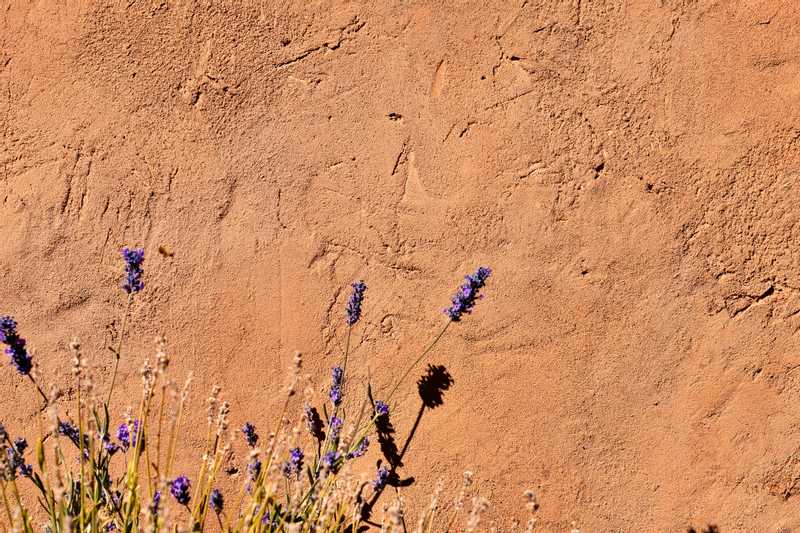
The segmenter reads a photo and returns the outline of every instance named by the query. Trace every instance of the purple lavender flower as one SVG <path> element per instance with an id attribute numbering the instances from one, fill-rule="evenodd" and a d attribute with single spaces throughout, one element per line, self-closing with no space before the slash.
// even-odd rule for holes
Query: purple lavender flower
<path id="1" fill-rule="evenodd" d="M 479 296 L 479 290 L 484 287 L 486 282 L 492 271 L 487 267 L 479 267 L 474 274 L 465 276 L 465 281 L 451 298 L 452 305 L 444 311 L 452 321 L 456 322 L 460 321 L 462 314 L 470 314 Z"/>
<path id="2" fill-rule="evenodd" d="M 117 435 L 117 439 L 120 441 L 122 449 L 126 451 L 130 448 L 130 433 L 129 428 L 127 424 L 123 423 L 118 428 Z"/>
<path id="3" fill-rule="evenodd" d="M 0 319 L 0 341 L 8 346 L 4 352 L 9 355 L 11 359 L 11 363 L 21 375 L 29 375 L 32 369 L 32 358 L 26 348 L 26 340 L 20 337 L 17 331 L 17 323 L 11 316 L 2 316 Z"/>
<path id="4" fill-rule="evenodd" d="M 144 261 L 144 252 L 143 248 L 135 249 L 124 247 L 121 252 L 121 254 L 125 262 L 125 271 L 126 275 L 122 287 L 127 293 L 131 294 L 139 292 L 144 288 L 144 284 L 142 280 L 143 271 L 142 264 Z"/>
<path id="5" fill-rule="evenodd" d="M 334 406 L 340 405 L 342 398 L 342 393 L 343 371 L 341 367 L 337 366 L 332 369 L 332 383 L 329 396 Z"/>
<path id="6" fill-rule="evenodd" d="M 160 503 L 162 493 L 159 489 L 154 493 L 152 501 L 149 507 L 152 515 L 154 516 L 158 515 Z"/>
<path id="7" fill-rule="evenodd" d="M 212 509 L 215 513 L 219 515 L 224 509 L 224 497 L 221 491 L 215 488 L 211 492 L 209 501 Z"/>
<path id="8" fill-rule="evenodd" d="M 58 421 L 58 432 L 69 439 L 76 447 L 81 448 L 80 441 L 80 433 L 78 427 L 67 421 Z M 89 439 L 88 435 L 84 434 L 83 445 L 83 455 L 88 458 Z"/>
<path id="9" fill-rule="evenodd" d="M 127 451 L 131 446 L 135 447 L 137 444 L 137 437 L 139 430 L 139 421 L 134 419 L 130 426 L 124 423 L 119 426 L 117 433 L 117 438 L 120 442 L 123 450 Z"/>
<path id="10" fill-rule="evenodd" d="M 304 455 L 303 451 L 299 448 L 294 448 L 290 450 L 290 457 L 289 461 L 284 462 L 283 471 L 285 477 L 289 478 L 295 475 L 298 479 L 302 470 Z"/>
<path id="11" fill-rule="evenodd" d="M 120 446 L 111 441 L 108 435 L 103 435 L 101 441 L 102 439 L 102 445 L 105 450 L 109 455 L 113 455 L 120 450 Z"/>
<path id="12" fill-rule="evenodd" d="M 360 319 L 361 313 L 361 308 L 367 286 L 363 281 L 357 281 L 352 284 L 353 291 L 348 301 L 346 308 L 348 325 L 353 326 Z"/>
<path id="13" fill-rule="evenodd" d="M 335 470 L 336 464 L 341 456 L 340 452 L 332 451 L 327 453 L 322 457 L 321 461 L 324 466 L 331 470 Z"/>
<path id="14" fill-rule="evenodd" d="M 33 473 L 33 466 L 30 464 L 24 464 L 19 466 L 19 471 L 20 475 L 21 475 L 28 478 L 32 477 Z"/>
<path id="15" fill-rule="evenodd" d="M 110 532 L 117 531 L 118 528 L 115 522 L 114 523 L 113 521 L 106 524 L 105 529 L 106 532 Z"/>
<path id="16" fill-rule="evenodd" d="M 334 442 L 338 440 L 343 423 L 342 419 L 337 416 L 332 416 L 329 422 L 330 439 Z"/>
<path id="17" fill-rule="evenodd" d="M 372 482 L 373 488 L 377 491 L 381 490 L 385 487 L 387 482 L 389 478 L 390 472 L 386 466 L 383 466 L 378 469 L 376 477 Z"/>
<path id="18" fill-rule="evenodd" d="M 242 432 L 244 435 L 248 444 L 251 448 L 255 448 L 256 445 L 259 439 L 255 426 L 249 422 L 246 422 L 242 428 Z"/>
<path id="19" fill-rule="evenodd" d="M 388 417 L 389 413 L 389 405 L 384 402 L 378 399 L 375 403 L 375 413 L 377 417 Z"/>
<path id="20" fill-rule="evenodd" d="M 357 448 L 351 452 L 347 453 L 347 459 L 351 459 L 361 457 L 366 453 L 369 446 L 369 439 L 366 435 Z"/>
<path id="21" fill-rule="evenodd" d="M 259 458 L 255 457 L 247 466 L 248 474 L 250 480 L 255 481 L 259 476 L 261 472 L 262 467 L 262 463 Z"/>
<path id="22" fill-rule="evenodd" d="M 180 476 L 174 479 L 170 485 L 170 493 L 180 505 L 187 505 L 190 500 L 190 480 L 185 476 Z"/>

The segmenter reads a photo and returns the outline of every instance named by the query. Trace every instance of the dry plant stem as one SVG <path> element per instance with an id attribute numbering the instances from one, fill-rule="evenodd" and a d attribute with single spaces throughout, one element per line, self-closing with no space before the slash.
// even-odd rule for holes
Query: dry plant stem
<path id="1" fill-rule="evenodd" d="M 4 507 L 9 521 L 9 525 L 13 527 L 14 522 L 13 519 L 10 507 L 7 496 L 6 489 L 6 482 L 0 484 L 0 488 L 2 491 L 2 495 Z"/>
<path id="2" fill-rule="evenodd" d="M 385 400 L 387 404 L 399 387 L 418 363 L 428 354 L 443 336 L 452 322 L 452 320 L 448 320 L 444 327 L 428 346 L 408 368 L 395 385 Z"/>
<path id="3" fill-rule="evenodd" d="M 125 311 L 116 350 L 114 351 L 115 357 L 115 364 L 112 376 L 112 380 L 108 395 L 106 402 L 107 407 L 110 403 L 115 385 L 119 362 L 121 355 L 120 353 L 130 310 L 133 300 L 133 293 L 129 293 Z"/>
<path id="4" fill-rule="evenodd" d="M 83 444 L 84 446 L 84 435 L 82 411 L 81 400 L 81 386 L 80 375 L 77 378 L 77 406 L 78 418 L 79 440 L 80 481 L 80 513 L 79 518 L 80 530 L 84 532 L 85 526 L 84 522 L 85 496 L 85 461 Z"/>
<path id="5" fill-rule="evenodd" d="M 40 395 L 43 398 L 44 402 L 44 407 L 46 407 L 47 406 L 49 401 L 47 396 L 33 377 L 30 373 L 27 376 L 29 379 L 33 384 Z"/>

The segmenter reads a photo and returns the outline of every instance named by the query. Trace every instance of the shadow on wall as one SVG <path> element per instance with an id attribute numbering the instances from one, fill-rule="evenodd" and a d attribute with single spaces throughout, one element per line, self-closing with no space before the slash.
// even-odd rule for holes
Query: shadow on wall
<path id="1" fill-rule="evenodd" d="M 453 385 L 454 381 L 445 366 L 429 364 L 427 370 L 417 381 L 418 393 L 421 400 L 421 404 L 414 423 L 400 451 L 399 452 L 394 436 L 396 432 L 387 417 L 381 417 L 377 419 L 376 424 L 379 443 L 384 457 L 390 467 L 389 476 L 386 486 L 399 487 L 405 487 L 414 483 L 414 477 L 401 479 L 397 471 L 403 464 L 402 460 L 409 448 L 426 410 L 434 409 L 444 404 L 443 394 Z M 374 506 L 386 487 L 381 487 L 365 505 L 361 515 L 368 522 Z M 381 461 L 377 464 L 380 468 Z"/>

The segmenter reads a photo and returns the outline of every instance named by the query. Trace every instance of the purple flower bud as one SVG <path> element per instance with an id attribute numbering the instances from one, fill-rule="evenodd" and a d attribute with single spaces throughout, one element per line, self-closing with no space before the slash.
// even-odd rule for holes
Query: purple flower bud
<path id="1" fill-rule="evenodd" d="M 283 472 L 285 477 L 289 478 L 294 476 L 299 479 L 301 471 L 302 471 L 304 455 L 303 451 L 299 448 L 294 448 L 290 450 L 290 459 L 283 464 Z"/>
<path id="2" fill-rule="evenodd" d="M 332 382 L 329 396 L 334 406 L 341 405 L 342 397 L 343 370 L 341 367 L 337 366 L 332 369 Z"/>
<path id="3" fill-rule="evenodd" d="M 245 436 L 247 442 L 250 447 L 253 448 L 255 447 L 259 438 L 258 434 L 256 433 L 256 429 L 254 425 L 248 422 L 242 427 L 242 432 Z"/>
<path id="4" fill-rule="evenodd" d="M 462 314 L 470 314 L 479 296 L 479 290 L 484 287 L 486 282 L 492 271 L 487 267 L 479 267 L 474 274 L 465 276 L 465 282 L 459 288 L 455 294 L 451 299 L 452 305 L 444 311 L 453 322 L 460 321 Z"/>
<path id="5" fill-rule="evenodd" d="M 377 417 L 388 417 L 389 413 L 389 406 L 384 402 L 378 399 L 375 403 L 375 413 Z"/>
<path id="6" fill-rule="evenodd" d="M 224 509 L 224 497 L 220 490 L 216 489 L 213 489 L 210 495 L 210 505 L 212 509 L 215 513 L 219 515 Z"/>
<path id="7" fill-rule="evenodd" d="M 372 483 L 373 487 L 376 491 L 383 489 L 386 485 L 389 478 L 390 472 L 388 468 L 383 466 L 378 469 L 377 474 L 375 479 Z"/>
<path id="8" fill-rule="evenodd" d="M 364 294 L 367 288 L 366 284 L 362 281 L 357 281 L 352 284 L 353 291 L 348 301 L 346 308 L 348 325 L 353 326 L 360 319 L 361 313 L 361 306 L 364 298 Z"/>
<path id="9" fill-rule="evenodd" d="M 366 453 L 369 446 L 369 439 L 366 435 L 357 448 L 351 452 L 347 453 L 347 458 L 350 459 L 357 458 L 362 456 Z"/>
<path id="10" fill-rule="evenodd" d="M 0 341 L 8 346 L 4 352 L 9 355 L 11 359 L 11 363 L 21 375 L 29 375 L 32 369 L 32 358 L 26 348 L 26 340 L 20 337 L 17 331 L 17 323 L 11 316 L 2 316 L 0 319 Z"/>
<path id="11" fill-rule="evenodd" d="M 125 263 L 125 270 L 126 276 L 123 282 L 122 287 L 127 293 L 131 294 L 139 292 L 144 288 L 144 284 L 142 280 L 143 271 L 142 264 L 144 261 L 144 251 L 142 248 L 136 249 L 132 249 L 125 247 L 120 251 Z"/>
<path id="12" fill-rule="evenodd" d="M 185 476 L 180 476 L 174 479 L 170 485 L 170 493 L 180 505 L 187 505 L 190 500 L 190 480 Z"/>

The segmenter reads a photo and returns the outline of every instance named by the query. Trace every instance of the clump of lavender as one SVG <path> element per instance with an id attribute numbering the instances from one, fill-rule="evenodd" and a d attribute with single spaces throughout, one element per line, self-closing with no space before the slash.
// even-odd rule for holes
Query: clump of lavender
<path id="1" fill-rule="evenodd" d="M 244 424 L 241 431 L 244 435 L 246 440 L 248 444 L 251 448 L 255 448 L 256 445 L 259 439 L 255 426 L 252 423 L 248 422 Z"/>
<path id="2" fill-rule="evenodd" d="M 217 515 L 221 514 L 224 509 L 224 497 L 221 491 L 215 488 L 211 492 L 209 500 L 210 505 L 212 509 Z"/>
<path id="3" fill-rule="evenodd" d="M 479 290 L 485 286 L 486 281 L 491 274 L 491 269 L 487 267 L 479 267 L 474 274 L 465 276 L 465 281 L 451 298 L 452 305 L 444 310 L 444 311 L 452 321 L 456 322 L 460 320 L 463 314 L 469 314 L 472 310 L 479 296 Z"/>
<path id="4" fill-rule="evenodd" d="M 342 396 L 343 368 L 337 366 L 332 369 L 332 382 L 329 396 L 334 406 L 337 407 L 341 404 Z"/>
<path id="5" fill-rule="evenodd" d="M 346 308 L 348 325 L 352 326 L 360 320 L 361 312 L 361 308 L 367 286 L 364 281 L 359 280 L 353 283 L 352 286 L 353 291 L 348 301 Z"/>
<path id="6" fill-rule="evenodd" d="M 347 453 L 347 459 L 352 459 L 357 458 L 362 456 L 366 453 L 369 446 L 369 439 L 366 435 L 357 448 L 351 452 Z"/>
<path id="7" fill-rule="evenodd" d="M 190 500 L 190 480 L 185 476 L 180 476 L 175 478 L 170 485 L 170 493 L 180 505 L 187 505 Z"/>
<path id="8" fill-rule="evenodd" d="M 375 478 L 372 482 L 373 488 L 377 491 L 381 490 L 385 487 L 387 482 L 389 478 L 390 473 L 389 469 L 385 466 L 381 466 L 378 470 Z"/>
<path id="9" fill-rule="evenodd" d="M 302 450 L 296 447 L 290 450 L 290 459 L 283 464 L 283 472 L 286 478 L 290 478 L 294 476 L 299 479 L 303 466 L 304 454 Z"/>
<path id="10" fill-rule="evenodd" d="M 378 399 L 375 403 L 375 415 L 380 418 L 388 417 L 389 413 L 389 405 L 384 402 Z"/>
<path id="11" fill-rule="evenodd" d="M 8 346 L 4 352 L 9 355 L 11 359 L 11 363 L 21 375 L 30 375 L 32 368 L 32 358 L 26 348 L 26 340 L 20 337 L 17 331 L 17 323 L 11 316 L 4 316 L 0 318 L 0 341 Z"/>
<path id="12" fill-rule="evenodd" d="M 126 276 L 123 282 L 122 287 L 127 293 L 131 294 L 139 292 L 144 288 L 144 284 L 142 280 L 143 271 L 142 264 L 144 261 L 144 252 L 143 248 L 133 249 L 125 247 L 121 250 L 121 254 L 125 262 L 125 270 Z"/>

